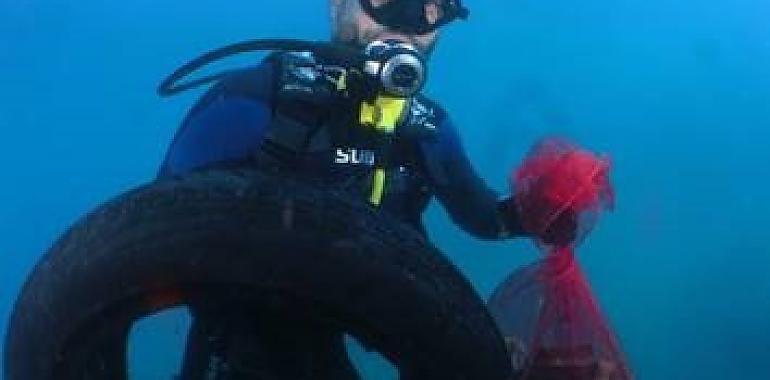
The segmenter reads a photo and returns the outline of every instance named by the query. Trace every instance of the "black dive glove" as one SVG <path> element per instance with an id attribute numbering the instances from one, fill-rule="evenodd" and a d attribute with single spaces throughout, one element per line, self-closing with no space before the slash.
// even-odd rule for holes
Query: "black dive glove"
<path id="1" fill-rule="evenodd" d="M 576 241 L 578 227 L 577 218 L 574 212 L 566 210 L 556 217 L 546 230 L 541 238 L 542 241 L 549 245 L 562 246 L 570 245 Z"/>
<path id="2" fill-rule="evenodd" d="M 558 246 L 565 246 L 575 242 L 577 237 L 578 227 L 577 215 L 569 210 L 566 210 L 559 215 L 540 236 L 536 236 L 535 232 L 527 231 L 522 222 L 520 213 L 513 196 L 498 201 L 498 210 L 501 221 L 501 236 L 510 238 L 517 237 L 526 237 L 537 238 L 547 244 Z"/>

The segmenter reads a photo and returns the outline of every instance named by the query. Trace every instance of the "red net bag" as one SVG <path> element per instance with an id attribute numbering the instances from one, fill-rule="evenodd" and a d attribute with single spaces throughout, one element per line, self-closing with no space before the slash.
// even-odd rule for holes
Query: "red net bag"
<path id="1" fill-rule="evenodd" d="M 586 278 L 575 259 L 574 248 L 593 227 L 602 211 L 613 206 L 614 196 L 609 180 L 609 162 L 562 140 L 551 139 L 538 143 L 513 177 L 516 203 L 523 227 L 535 238 L 544 255 L 543 259 L 512 274 L 494 293 L 489 303 L 490 309 L 506 339 L 517 379 L 539 380 L 623 380 L 633 378 L 615 337 L 596 302 Z"/>

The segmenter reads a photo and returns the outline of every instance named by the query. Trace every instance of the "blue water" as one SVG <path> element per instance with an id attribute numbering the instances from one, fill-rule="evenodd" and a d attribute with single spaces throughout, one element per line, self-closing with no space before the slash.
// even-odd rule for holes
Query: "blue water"
<path id="1" fill-rule="evenodd" d="M 467 0 L 472 10 L 471 22 L 451 26 L 444 35 L 431 66 L 429 93 L 448 107 L 460 129 L 467 150 L 482 176 L 501 192 L 507 190 L 506 177 L 536 138 L 557 132 L 613 157 L 618 204 L 580 249 L 580 259 L 640 379 L 770 379 L 770 249 L 766 243 L 770 204 L 764 191 L 770 186 L 770 6 L 766 0 L 642 0 L 534 1 Z M 197 94 L 161 101 L 153 92 L 158 81 L 181 62 L 205 50 L 242 39 L 271 36 L 322 39 L 328 35 L 326 2 L 301 0 L 204 2 L 142 0 L 124 1 L 0 0 L 0 236 L 0 327 L 4 333 L 11 305 L 33 263 L 61 232 L 79 216 L 118 193 L 152 178 L 178 123 Z M 433 206 L 427 218 L 432 237 L 486 296 L 512 270 L 537 257 L 529 242 L 481 243 L 467 236 L 450 223 L 442 209 Z M 134 374 L 150 374 L 154 368 L 169 368 L 175 352 L 153 357 L 146 342 L 180 346 L 187 320 L 182 311 L 160 317 L 151 328 L 137 327 Z"/>

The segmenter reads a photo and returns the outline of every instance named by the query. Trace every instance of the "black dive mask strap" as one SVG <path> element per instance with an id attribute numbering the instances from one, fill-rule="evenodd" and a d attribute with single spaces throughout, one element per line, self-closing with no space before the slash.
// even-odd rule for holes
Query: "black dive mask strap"
<path id="1" fill-rule="evenodd" d="M 384 4 L 377 7 L 374 6 L 371 0 L 360 0 L 361 8 L 376 21 L 382 25 L 410 34 L 426 34 L 435 30 L 457 19 L 466 19 L 469 15 L 468 9 L 462 6 L 461 0 L 391 0 Z M 435 1 L 440 8 L 441 17 L 432 24 L 428 22 L 428 18 L 426 14 L 426 4 L 431 1 Z"/>

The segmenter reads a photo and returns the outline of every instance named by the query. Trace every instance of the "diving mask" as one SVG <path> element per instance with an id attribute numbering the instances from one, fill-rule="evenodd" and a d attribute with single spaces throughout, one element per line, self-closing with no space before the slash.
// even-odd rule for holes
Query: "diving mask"
<path id="1" fill-rule="evenodd" d="M 457 19 L 466 19 L 469 15 L 469 10 L 463 6 L 461 0 L 359 0 L 364 11 L 377 22 L 394 30 L 409 34 L 427 34 Z"/>

